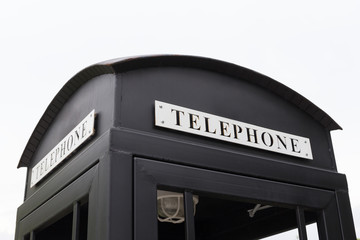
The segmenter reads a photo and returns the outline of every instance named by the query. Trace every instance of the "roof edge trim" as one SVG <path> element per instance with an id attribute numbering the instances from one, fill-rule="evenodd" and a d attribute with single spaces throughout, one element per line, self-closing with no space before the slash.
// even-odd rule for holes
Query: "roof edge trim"
<path id="1" fill-rule="evenodd" d="M 84 84 L 89 80 L 97 76 L 105 74 L 114 74 L 114 71 L 111 66 L 105 65 L 93 65 L 87 68 L 86 68 L 78 73 L 68 81 L 56 95 L 50 103 L 43 114 L 35 128 L 23 152 L 19 162 L 17 168 L 24 167 L 28 166 L 42 138 L 46 132 L 48 128 L 56 117 L 58 113 L 71 96 Z"/>

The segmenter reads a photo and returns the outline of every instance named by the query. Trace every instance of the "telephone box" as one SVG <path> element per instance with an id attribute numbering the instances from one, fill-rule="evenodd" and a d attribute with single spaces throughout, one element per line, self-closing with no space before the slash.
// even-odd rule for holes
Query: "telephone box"
<path id="1" fill-rule="evenodd" d="M 81 71 L 68 81 L 51 102 L 35 128 L 25 148 L 18 166 L 27 168 L 24 203 L 18 208 L 15 240 L 85 240 L 127 239 L 152 240 L 282 239 L 280 234 L 292 230 L 303 240 L 309 238 L 309 226 L 315 227 L 317 240 L 356 239 L 345 174 L 337 173 L 330 132 L 341 128 L 332 118 L 304 97 L 275 80 L 243 67 L 212 59 L 191 56 L 161 55 L 111 60 L 91 66 Z"/>

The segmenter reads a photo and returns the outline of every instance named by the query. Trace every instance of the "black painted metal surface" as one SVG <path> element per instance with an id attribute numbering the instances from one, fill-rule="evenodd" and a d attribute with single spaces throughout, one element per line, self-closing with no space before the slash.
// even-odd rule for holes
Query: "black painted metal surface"
<path id="1" fill-rule="evenodd" d="M 288 207 L 294 212 L 283 212 L 277 217 L 265 219 L 263 223 L 264 232 L 248 231 L 247 238 L 259 237 L 275 231 L 296 226 L 296 219 L 288 220 L 296 215 L 295 209 L 301 209 L 297 214 L 304 240 L 304 221 L 317 221 L 321 239 L 351 239 L 355 237 L 345 174 L 337 173 L 329 131 L 341 128 L 327 114 L 299 94 L 270 78 L 250 70 L 232 64 L 206 58 L 168 55 L 121 59 L 109 61 L 92 66 L 80 72 L 65 85 L 51 103 L 36 127 L 19 162 L 19 167 L 28 167 L 25 202 L 18 208 L 16 239 L 30 239 L 49 222 L 53 222 L 70 213 L 75 203 L 88 202 L 88 239 L 116 239 L 121 236 L 125 239 L 157 239 L 156 202 L 156 189 L 158 185 L 174 187 L 185 193 L 188 207 L 193 192 L 230 195 L 255 203 L 259 200 Z M 308 160 L 266 151 L 157 127 L 154 124 L 154 100 L 158 100 L 212 114 L 280 131 L 310 138 L 314 159 Z M 34 187 L 30 188 L 31 169 L 70 131 L 93 109 L 97 112 L 95 136 L 79 149 Z M 190 240 L 195 237 L 193 219 L 188 215 L 187 235 Z M 308 220 L 303 216 L 303 208 L 316 212 Z M 238 219 L 238 224 L 242 223 L 244 219 Z M 277 224 L 270 225 L 276 218 Z"/>

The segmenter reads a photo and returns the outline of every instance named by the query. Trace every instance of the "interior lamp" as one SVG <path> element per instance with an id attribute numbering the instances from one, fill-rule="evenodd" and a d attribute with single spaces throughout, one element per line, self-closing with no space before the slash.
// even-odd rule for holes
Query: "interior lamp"
<path id="1" fill-rule="evenodd" d="M 158 220 L 161 222 L 168 222 L 173 223 L 175 224 L 184 222 L 185 218 L 184 213 L 184 204 L 183 193 L 173 192 L 169 191 L 157 190 L 157 198 L 158 216 Z M 199 198 L 197 195 L 193 195 L 194 213 L 195 216 L 196 206 L 199 202 Z"/>

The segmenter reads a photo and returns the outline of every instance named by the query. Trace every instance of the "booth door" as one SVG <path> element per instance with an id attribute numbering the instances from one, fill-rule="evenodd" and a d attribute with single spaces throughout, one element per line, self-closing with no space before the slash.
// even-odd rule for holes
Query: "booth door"
<path id="1" fill-rule="evenodd" d="M 298 239 L 302 240 L 307 239 L 343 239 L 341 232 L 334 191 L 318 189 L 221 172 L 145 159 L 135 157 L 134 162 L 135 166 L 134 193 L 135 202 L 134 211 L 134 240 L 191 240 L 264 239 L 268 240 L 273 239 Z"/>

